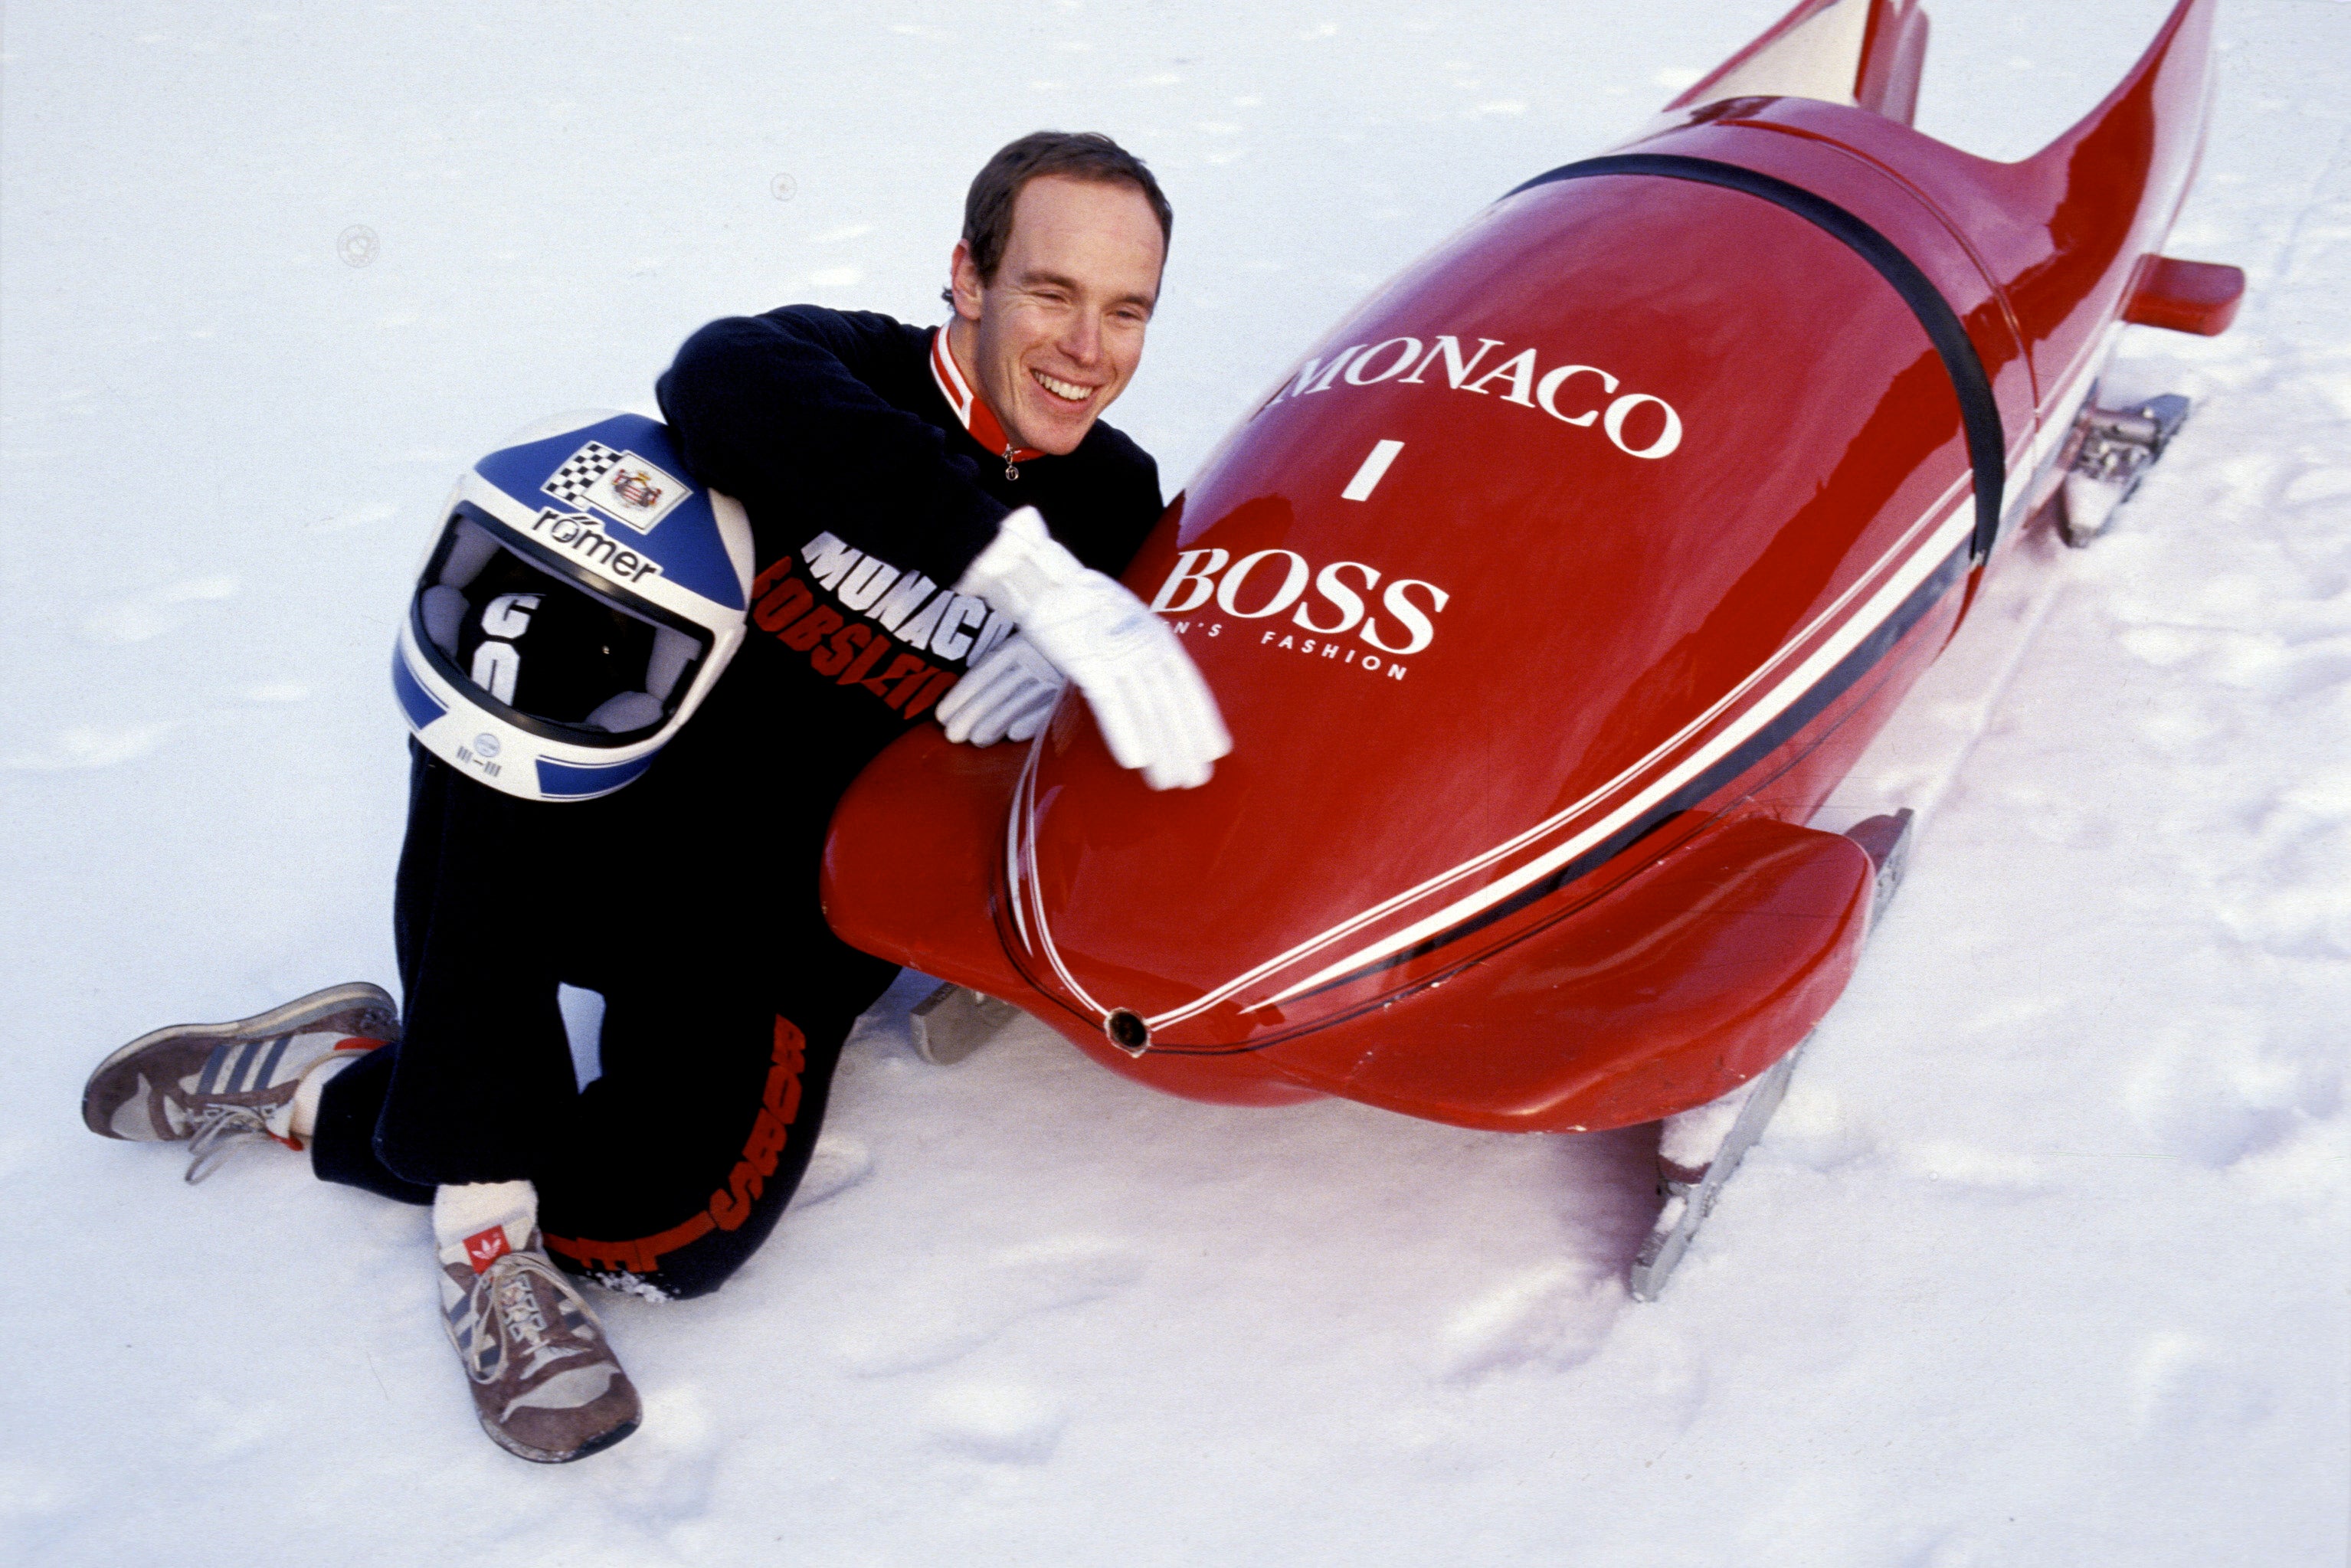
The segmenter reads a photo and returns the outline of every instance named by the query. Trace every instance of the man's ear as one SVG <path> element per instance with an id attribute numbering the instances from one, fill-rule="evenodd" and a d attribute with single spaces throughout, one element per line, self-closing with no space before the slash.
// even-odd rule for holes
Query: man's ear
<path id="1" fill-rule="evenodd" d="M 954 308 L 959 317 L 976 323 L 980 319 L 983 283 L 967 242 L 958 239 L 951 255 L 950 269 Z"/>

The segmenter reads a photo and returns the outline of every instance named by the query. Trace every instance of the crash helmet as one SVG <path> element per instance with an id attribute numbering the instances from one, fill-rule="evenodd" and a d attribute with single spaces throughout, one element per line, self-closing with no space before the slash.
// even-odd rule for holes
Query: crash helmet
<path id="1" fill-rule="evenodd" d="M 747 518 L 736 500 L 691 482 L 665 425 L 641 415 L 584 410 L 526 428 L 461 476 L 435 527 L 400 632 L 392 670 L 395 693 L 417 742 L 464 774 L 511 796 L 536 800 L 581 800 L 607 794 L 638 778 L 706 696 L 744 637 L 754 559 Z"/>

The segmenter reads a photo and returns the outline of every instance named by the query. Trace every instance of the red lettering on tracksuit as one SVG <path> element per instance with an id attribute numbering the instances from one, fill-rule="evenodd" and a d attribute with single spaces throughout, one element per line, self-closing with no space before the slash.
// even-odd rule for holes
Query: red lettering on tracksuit
<path id="1" fill-rule="evenodd" d="M 847 620 L 838 610 L 818 603 L 810 587 L 793 573 L 792 559 L 785 556 L 760 571 L 753 586 L 752 623 L 798 652 L 808 653 L 814 672 L 835 679 L 838 685 L 862 686 L 912 720 L 929 709 L 955 684 L 959 673 L 935 665 L 914 653 L 900 651 L 891 637 L 877 629 Z M 878 674 L 870 673 L 893 652 L 894 655 Z"/>
<path id="2" fill-rule="evenodd" d="M 601 1266 L 648 1275 L 657 1270 L 662 1257 L 709 1234 L 713 1228 L 733 1231 L 746 1221 L 774 1169 L 800 1107 L 805 1061 L 805 1035 L 779 1014 L 775 1019 L 771 1063 L 754 1124 L 726 1186 L 714 1192 L 705 1205 L 679 1224 L 650 1236 L 618 1242 L 545 1234 L 549 1249 L 590 1268 Z"/>
<path id="3" fill-rule="evenodd" d="M 778 1014 L 776 1020 L 771 1067 L 753 1129 L 724 1189 L 713 1193 L 707 1208 L 711 1218 L 721 1229 L 733 1230 L 745 1222 L 774 1168 L 799 1108 L 805 1039 L 799 1029 Z"/>

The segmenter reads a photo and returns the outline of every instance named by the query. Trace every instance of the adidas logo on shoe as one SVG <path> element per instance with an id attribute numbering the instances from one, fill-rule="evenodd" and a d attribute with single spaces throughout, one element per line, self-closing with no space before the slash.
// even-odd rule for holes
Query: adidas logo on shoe
<path id="1" fill-rule="evenodd" d="M 496 1225 L 465 1239 L 464 1245 L 466 1259 L 476 1274 L 483 1272 L 499 1257 L 507 1254 L 511 1249 L 504 1225 Z"/>
<path id="2" fill-rule="evenodd" d="M 520 1458 L 538 1463 L 569 1463 L 610 1447 L 632 1434 L 642 1421 L 642 1405 L 593 1312 L 572 1282 L 554 1267 L 535 1228 L 522 1249 L 511 1249 L 504 1225 L 474 1234 L 441 1252 L 443 1312 L 449 1336 L 466 1371 L 478 1420 L 494 1443 Z"/>

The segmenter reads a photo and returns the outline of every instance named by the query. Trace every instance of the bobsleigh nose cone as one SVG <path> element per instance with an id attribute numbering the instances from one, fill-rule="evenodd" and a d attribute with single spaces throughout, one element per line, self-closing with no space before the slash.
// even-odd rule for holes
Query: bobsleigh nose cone
<path id="1" fill-rule="evenodd" d="M 1148 1050 L 1151 1043 L 1150 1030 L 1144 1019 L 1130 1009 L 1117 1009 L 1109 1013 L 1104 1023 L 1104 1030 L 1111 1042 L 1130 1055 L 1139 1057 Z"/>

